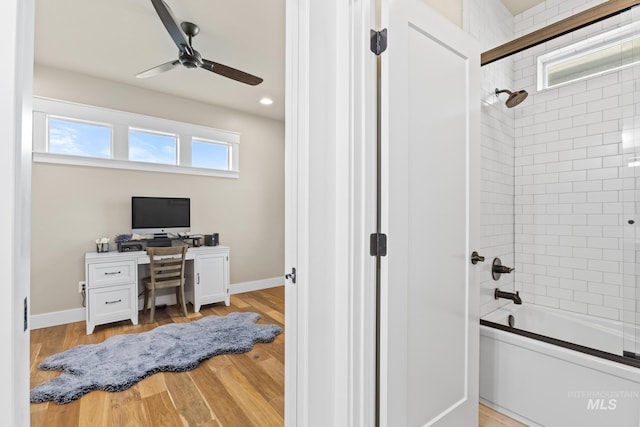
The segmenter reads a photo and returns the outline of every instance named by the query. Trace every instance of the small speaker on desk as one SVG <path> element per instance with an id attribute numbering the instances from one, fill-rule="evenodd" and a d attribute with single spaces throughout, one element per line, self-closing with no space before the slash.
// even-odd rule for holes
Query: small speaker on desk
<path id="1" fill-rule="evenodd" d="M 219 244 L 219 235 L 218 233 L 214 233 L 212 234 L 205 234 L 204 237 L 204 242 L 205 246 L 218 246 Z"/>

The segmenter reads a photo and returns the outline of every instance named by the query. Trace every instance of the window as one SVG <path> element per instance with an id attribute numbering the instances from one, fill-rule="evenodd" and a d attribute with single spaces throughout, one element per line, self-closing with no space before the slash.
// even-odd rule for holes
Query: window
<path id="1" fill-rule="evenodd" d="M 609 71 L 620 69 L 640 62 L 640 26 L 637 22 L 589 38 L 585 40 L 572 44 L 543 55 L 538 58 L 538 90 L 549 88 L 589 77 Z"/>
<path id="2" fill-rule="evenodd" d="M 174 165 L 177 164 L 177 137 L 174 135 L 169 135 L 153 132 L 134 129 L 129 129 L 129 160 L 135 161 Z"/>
<path id="3" fill-rule="evenodd" d="M 239 177 L 239 151 L 240 137 L 238 133 L 154 117 L 49 99 L 33 97 L 33 162 L 41 162 L 151 171 L 235 178 Z"/>
<path id="4" fill-rule="evenodd" d="M 47 139 L 49 152 L 54 153 L 79 156 L 83 156 L 103 158 L 111 158 L 111 152 L 112 130 L 110 126 L 96 123 L 83 122 L 55 117 L 49 117 Z"/>
<path id="5" fill-rule="evenodd" d="M 192 141 L 192 167 L 215 169 L 228 170 L 230 166 L 230 148 L 228 144 L 220 143 L 209 141 L 199 140 L 194 138 Z"/>

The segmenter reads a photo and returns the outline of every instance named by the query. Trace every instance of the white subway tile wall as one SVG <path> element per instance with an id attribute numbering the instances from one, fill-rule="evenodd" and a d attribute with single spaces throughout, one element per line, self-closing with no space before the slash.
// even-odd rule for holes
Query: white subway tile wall
<path id="1" fill-rule="evenodd" d="M 515 87 L 527 89 L 529 98 L 514 111 L 515 159 L 515 265 L 516 269 L 515 286 L 522 294 L 523 301 L 604 318 L 637 322 L 637 303 L 630 305 L 625 315 L 624 295 L 635 293 L 635 227 L 626 223 L 635 212 L 635 205 L 624 201 L 635 201 L 635 168 L 627 168 L 628 158 L 637 150 L 634 143 L 623 149 L 623 130 L 637 128 L 634 107 L 634 96 L 638 100 L 638 66 L 593 77 L 554 88 L 537 91 L 536 71 L 537 57 L 553 49 L 631 21 L 631 13 L 626 13 L 541 45 L 513 55 Z M 601 3 L 601 1 L 563 1 L 549 0 L 515 17 L 515 36 L 519 37 L 565 17 Z M 632 260 L 625 264 L 625 251 Z"/>
<path id="2" fill-rule="evenodd" d="M 626 223 L 640 207 L 635 189 L 640 185 L 640 173 L 627 166 L 629 158 L 639 156 L 640 133 L 640 67 L 634 67 L 537 92 L 537 57 L 547 51 L 639 18 L 625 13 L 482 67 L 482 161 L 481 252 L 488 260 L 481 268 L 481 289 L 480 314 L 484 315 L 506 302 L 493 300 L 493 289 L 519 290 L 525 302 L 617 320 L 625 320 L 628 327 L 640 323 L 636 271 L 636 225 Z M 484 51 L 604 2 L 579 0 L 549 0 L 513 18 L 499 0 L 466 0 L 465 29 L 479 40 Z M 493 93 L 495 88 L 515 90 L 526 89 L 530 97 L 517 107 L 509 110 Z M 498 282 L 491 280 L 490 263 L 497 255 L 505 264 L 517 268 L 512 275 L 504 275 Z"/>
<path id="3" fill-rule="evenodd" d="M 513 274 L 503 274 L 499 281 L 493 281 L 491 273 L 491 265 L 494 258 L 499 257 L 504 265 L 512 267 L 514 263 L 514 121 L 513 110 L 505 107 L 506 93 L 496 97 L 495 88 L 513 90 L 513 59 L 509 58 L 482 68 L 481 161 L 481 240 L 478 252 L 486 258 L 485 263 L 476 265 L 480 272 L 481 284 L 480 311 L 483 316 L 510 301 L 496 300 L 493 295 L 496 286 L 506 291 L 514 291 Z M 513 39 L 513 17 L 500 0 L 469 0 L 466 8 L 465 27 L 470 34 L 479 40 L 483 51 L 499 45 Z"/>

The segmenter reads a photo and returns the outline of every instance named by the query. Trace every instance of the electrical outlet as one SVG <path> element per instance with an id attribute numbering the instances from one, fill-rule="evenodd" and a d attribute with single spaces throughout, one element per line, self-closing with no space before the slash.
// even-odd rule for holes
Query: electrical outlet
<path id="1" fill-rule="evenodd" d="M 86 283 L 86 281 L 79 281 L 78 284 L 78 293 L 82 293 L 85 289 Z"/>

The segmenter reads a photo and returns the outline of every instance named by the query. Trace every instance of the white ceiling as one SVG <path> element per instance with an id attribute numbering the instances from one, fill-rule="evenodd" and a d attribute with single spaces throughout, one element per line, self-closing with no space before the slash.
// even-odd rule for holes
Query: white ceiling
<path id="1" fill-rule="evenodd" d="M 136 79 L 135 74 L 161 64 L 178 58 L 178 49 L 170 37 L 149 0 L 36 0 L 35 63 L 65 69 L 183 97 L 284 120 L 285 30 L 285 0 L 165 0 L 178 21 L 194 21 L 200 28 L 200 33 L 193 39 L 193 46 L 205 58 L 263 78 L 263 82 L 256 86 L 246 85 L 202 69 L 187 69 L 180 66 L 162 74 L 145 79 Z M 266 95 L 275 101 L 271 106 L 260 105 L 258 101 Z"/>
<path id="2" fill-rule="evenodd" d="M 157 15 L 149 0 L 36 0 L 35 63 L 70 70 L 89 75 L 256 114 L 284 121 L 285 27 L 285 0 L 165 0 L 179 21 L 192 21 L 200 27 L 200 33 L 194 38 L 193 45 L 205 58 L 261 77 L 265 80 L 258 86 L 249 86 L 204 70 L 179 67 L 152 78 L 136 79 L 135 74 L 177 58 L 178 50 Z M 544 0 L 501 0 L 514 15 L 538 4 Z M 272 106 L 263 106 L 257 101 L 266 95 L 275 101 Z"/>
<path id="3" fill-rule="evenodd" d="M 514 16 L 523 12 L 539 4 L 544 2 L 544 0 L 502 0 L 502 2 L 505 6 Z"/>

